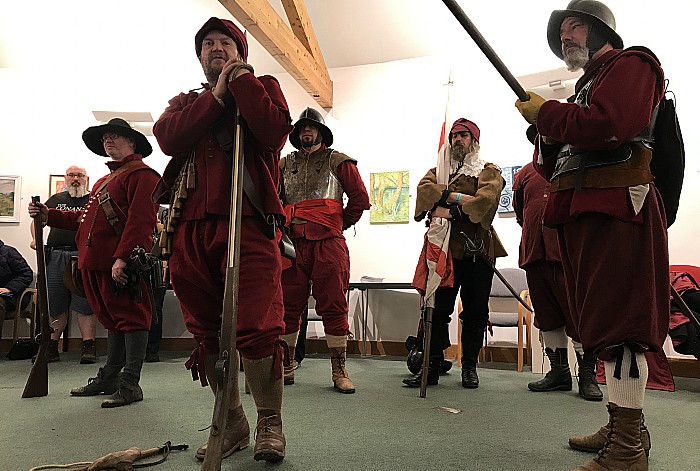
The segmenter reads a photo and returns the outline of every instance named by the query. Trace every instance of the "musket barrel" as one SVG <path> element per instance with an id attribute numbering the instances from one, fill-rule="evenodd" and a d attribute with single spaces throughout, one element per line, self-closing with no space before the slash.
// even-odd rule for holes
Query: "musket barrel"
<path id="1" fill-rule="evenodd" d="M 515 93 L 521 101 L 526 101 L 529 99 L 527 94 L 523 88 L 484 38 L 459 5 L 456 0 L 443 0 L 443 2 L 471 37 Z"/>

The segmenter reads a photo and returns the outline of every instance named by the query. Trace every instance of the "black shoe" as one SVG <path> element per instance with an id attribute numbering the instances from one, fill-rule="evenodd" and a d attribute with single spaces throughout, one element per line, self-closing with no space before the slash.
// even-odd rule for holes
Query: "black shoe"
<path id="1" fill-rule="evenodd" d="M 46 359 L 48 363 L 56 362 L 60 361 L 58 345 L 58 340 L 50 340 L 48 347 L 45 354 Z M 31 360 L 32 363 L 35 363 L 36 359 L 36 355 L 34 355 Z"/>
<path id="2" fill-rule="evenodd" d="M 158 352 L 146 352 L 144 360 L 147 363 L 152 363 L 159 362 L 160 360 Z"/>
<path id="3" fill-rule="evenodd" d="M 112 408 L 119 407 L 143 400 L 143 392 L 139 385 L 126 385 L 122 384 L 117 391 L 104 400 L 101 404 L 101 408 Z"/>
<path id="4" fill-rule="evenodd" d="M 409 387 L 421 387 L 421 372 L 409 378 L 403 379 L 403 383 Z M 430 370 L 429 368 L 427 381 L 427 385 L 431 386 L 433 385 L 437 385 L 439 380 L 439 374 L 437 370 Z"/>
<path id="5" fill-rule="evenodd" d="M 567 391 L 572 391 L 572 379 L 568 366 L 565 370 L 560 370 L 552 369 L 547 373 L 543 379 L 534 382 L 528 383 L 528 389 L 535 392 Z"/>
<path id="6" fill-rule="evenodd" d="M 472 389 L 478 388 L 479 384 L 479 378 L 478 378 L 476 366 L 468 366 L 466 365 L 462 367 L 461 377 L 462 387 Z"/>
<path id="7" fill-rule="evenodd" d="M 603 394 L 598 385 L 596 378 L 596 372 L 597 360 L 594 354 L 585 353 L 582 357 L 577 351 L 577 357 L 579 364 L 579 376 L 578 380 L 579 396 L 589 401 L 603 401 Z"/>
<path id="8" fill-rule="evenodd" d="M 442 360 L 440 364 L 439 371 L 439 375 L 444 375 L 448 373 L 452 367 L 453 366 L 452 362 L 451 362 L 447 360 Z"/>
<path id="9" fill-rule="evenodd" d="M 117 377 L 106 380 L 104 377 L 103 368 L 99 368 L 97 377 L 89 378 L 87 385 L 74 388 L 69 392 L 73 396 L 93 396 L 103 394 L 111 395 L 117 391 L 119 386 Z"/>
<path id="10" fill-rule="evenodd" d="M 566 348 L 558 348 L 554 350 L 546 347 L 545 352 L 549 360 L 551 369 L 547 373 L 543 379 L 534 382 L 528 383 L 528 389 L 535 392 L 568 391 L 572 391 L 572 381 L 571 374 L 568 363 L 568 353 Z"/>

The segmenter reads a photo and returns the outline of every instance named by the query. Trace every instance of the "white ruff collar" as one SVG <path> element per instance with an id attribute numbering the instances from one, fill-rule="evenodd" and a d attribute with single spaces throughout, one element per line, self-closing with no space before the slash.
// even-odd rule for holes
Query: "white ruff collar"
<path id="1" fill-rule="evenodd" d="M 462 162 L 451 160 L 450 183 L 456 180 L 461 175 L 470 176 L 478 178 L 480 174 L 485 168 L 486 162 L 482 159 L 478 153 L 474 154 L 468 154 Z"/>

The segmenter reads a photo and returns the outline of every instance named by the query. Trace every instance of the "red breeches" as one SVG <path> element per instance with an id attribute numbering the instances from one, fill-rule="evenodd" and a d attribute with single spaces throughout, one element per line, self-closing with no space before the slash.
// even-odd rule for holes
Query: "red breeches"
<path id="1" fill-rule="evenodd" d="M 123 292 L 118 295 L 114 295 L 114 287 L 110 272 L 104 271 L 82 270 L 83 282 L 87 299 L 90 306 L 100 322 L 109 333 L 130 332 L 150 329 L 152 317 L 152 305 L 145 282 L 141 280 L 142 296 L 142 303 L 134 302 L 128 293 Z"/>
<path id="2" fill-rule="evenodd" d="M 212 217 L 205 220 L 182 221 L 175 233 L 173 241 L 173 254 L 169 262 L 173 287 L 180 302 L 186 327 L 192 333 L 202 354 L 218 354 L 226 271 L 228 262 L 227 255 L 229 222 L 227 217 Z M 243 358 L 258 359 L 273 355 L 278 336 L 284 332 L 282 293 L 280 282 L 281 262 L 277 242 L 268 238 L 262 231 L 261 224 L 257 217 L 243 216 L 241 232 L 241 257 L 239 281 L 237 329 L 237 347 Z"/>
<path id="3" fill-rule="evenodd" d="M 534 325 L 544 332 L 566 327 L 566 334 L 575 341 L 579 341 L 579 336 L 573 323 L 569 309 L 562 264 L 558 262 L 540 260 L 525 266 L 528 287 L 535 313 Z"/>
<path id="4" fill-rule="evenodd" d="M 638 351 L 659 352 L 668 332 L 669 318 L 669 268 L 665 221 L 652 184 L 642 209 L 643 223 L 628 223 L 600 213 L 587 213 L 579 216 L 575 222 L 564 224 L 559 230 L 559 240 L 571 314 L 585 351 L 593 351 L 602 360 L 612 360 L 611 348 L 624 343 Z"/>
<path id="5" fill-rule="evenodd" d="M 347 295 L 350 272 L 349 254 L 345 240 L 341 238 L 331 238 L 315 241 L 299 238 L 293 239 L 297 256 L 291 267 L 282 271 L 282 284 L 284 293 L 285 323 L 285 334 L 299 331 L 302 313 L 307 306 L 312 284 L 313 284 L 313 296 L 316 302 L 316 312 L 322 317 L 325 334 L 345 337 L 349 332 Z"/>

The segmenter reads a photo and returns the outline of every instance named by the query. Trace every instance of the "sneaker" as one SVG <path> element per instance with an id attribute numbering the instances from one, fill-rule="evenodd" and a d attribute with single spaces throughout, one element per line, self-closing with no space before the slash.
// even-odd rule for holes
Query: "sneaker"
<path id="1" fill-rule="evenodd" d="M 80 360 L 80 364 L 93 364 L 97 362 L 96 347 L 95 340 L 94 339 L 90 340 L 83 340 L 82 345 L 82 351 Z"/>

